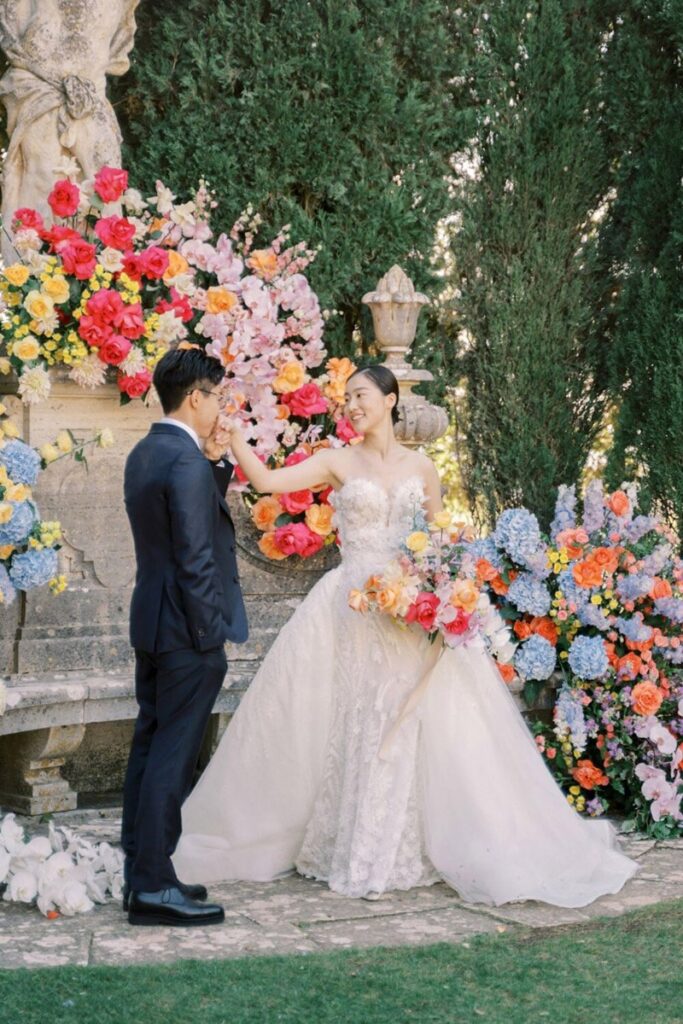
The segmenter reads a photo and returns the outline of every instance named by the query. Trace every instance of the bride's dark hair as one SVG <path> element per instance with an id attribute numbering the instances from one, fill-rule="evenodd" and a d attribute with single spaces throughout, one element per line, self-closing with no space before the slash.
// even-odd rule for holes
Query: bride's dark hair
<path id="1" fill-rule="evenodd" d="M 393 394 L 396 398 L 396 402 L 391 410 L 391 418 L 394 425 L 400 420 L 400 413 L 398 409 L 399 395 L 399 388 L 398 381 L 394 374 L 386 366 L 379 364 L 374 364 L 366 367 L 362 367 L 354 372 L 349 380 L 356 376 L 364 375 L 370 378 L 373 382 L 385 396 Z"/>

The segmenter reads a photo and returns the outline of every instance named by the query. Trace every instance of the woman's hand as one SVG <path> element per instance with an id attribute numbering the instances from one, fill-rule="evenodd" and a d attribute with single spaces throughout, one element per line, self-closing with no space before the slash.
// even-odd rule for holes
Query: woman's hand
<path id="1" fill-rule="evenodd" d="M 241 433 L 238 426 L 228 419 L 223 417 L 219 417 L 212 433 L 205 443 L 204 448 L 204 454 L 210 461 L 214 462 L 219 460 L 225 455 L 227 450 L 232 447 L 234 438 L 237 433 Z"/>

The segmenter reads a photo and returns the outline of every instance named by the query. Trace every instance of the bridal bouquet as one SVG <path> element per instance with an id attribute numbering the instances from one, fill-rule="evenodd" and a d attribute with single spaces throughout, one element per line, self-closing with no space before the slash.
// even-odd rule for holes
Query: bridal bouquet
<path id="1" fill-rule="evenodd" d="M 475 559 L 469 554 L 468 543 L 473 538 L 470 528 L 451 528 L 449 513 L 437 513 L 433 523 L 427 525 L 421 513 L 415 518 L 414 528 L 405 539 L 402 554 L 388 565 L 382 573 L 370 577 L 361 589 L 350 591 L 348 602 L 353 610 L 363 613 L 373 611 L 388 615 L 402 625 L 415 625 L 426 633 L 432 641 L 440 638 L 449 647 L 474 644 L 485 647 L 494 658 L 504 678 L 509 677 L 509 664 L 515 650 L 509 630 L 476 578 Z"/>
<path id="2" fill-rule="evenodd" d="M 658 516 L 638 514 L 636 485 L 626 484 L 612 494 L 605 494 L 599 481 L 592 482 L 585 493 L 582 518 L 577 518 L 575 489 L 561 487 L 549 538 L 543 537 L 535 517 L 524 508 L 503 511 L 491 536 L 471 542 L 468 549 L 475 558 L 477 580 L 487 591 L 519 641 L 513 665 L 525 683 L 525 696 L 532 703 L 543 680 L 560 679 L 551 725 L 539 721 L 535 727 L 539 747 L 574 807 L 595 817 L 607 811 L 623 814 L 631 824 L 659 837 L 678 833 L 682 829 L 683 766 L 683 563 L 676 553 L 677 540 Z"/>

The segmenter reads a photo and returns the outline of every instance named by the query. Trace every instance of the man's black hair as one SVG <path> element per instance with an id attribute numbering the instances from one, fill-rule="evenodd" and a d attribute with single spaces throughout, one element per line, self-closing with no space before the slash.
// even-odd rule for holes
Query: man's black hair
<path id="1" fill-rule="evenodd" d="M 210 356 L 200 349 L 183 349 L 177 348 L 168 352 L 161 358 L 154 371 L 153 382 L 159 396 L 164 413 L 170 414 L 179 408 L 188 392 L 203 385 L 218 385 L 224 379 L 225 371 L 221 361 Z"/>

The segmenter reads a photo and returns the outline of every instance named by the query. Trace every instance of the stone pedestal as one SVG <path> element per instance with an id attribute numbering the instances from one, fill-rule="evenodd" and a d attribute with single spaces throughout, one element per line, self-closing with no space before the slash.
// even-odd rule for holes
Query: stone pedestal
<path id="1" fill-rule="evenodd" d="M 62 776 L 61 771 L 67 758 L 80 744 L 85 734 L 85 726 L 81 724 L 71 725 L 58 725 L 26 733 L 19 733 L 4 737 L 0 747 L 0 806 L 5 806 L 25 814 L 34 815 L 73 809 L 77 806 L 77 795 Z"/>

